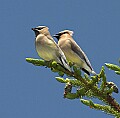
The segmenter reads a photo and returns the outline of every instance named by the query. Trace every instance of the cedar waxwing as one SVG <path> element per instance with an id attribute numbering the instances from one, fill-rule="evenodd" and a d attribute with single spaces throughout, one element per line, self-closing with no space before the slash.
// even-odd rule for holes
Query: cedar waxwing
<path id="1" fill-rule="evenodd" d="M 72 37 L 73 35 L 73 31 L 67 30 L 63 30 L 65 31 L 62 31 L 55 35 L 52 35 L 58 39 L 58 46 L 61 48 L 65 55 L 68 61 L 72 62 L 74 64 L 78 67 L 80 67 L 83 71 L 89 75 L 90 75 L 90 73 L 94 74 L 95 76 L 96 74 L 93 69 L 86 55 L 74 40 Z"/>
<path id="2" fill-rule="evenodd" d="M 32 28 L 32 29 L 35 33 L 36 39 L 35 37 L 35 42 L 36 50 L 39 56 L 46 61 L 50 61 L 53 60 L 60 64 L 62 65 L 60 66 L 62 66 L 70 71 L 71 71 L 71 70 L 68 64 L 65 56 L 63 52 L 54 40 L 50 34 L 50 32 L 48 30 L 49 28 L 45 26 L 39 26 L 35 28 Z"/>

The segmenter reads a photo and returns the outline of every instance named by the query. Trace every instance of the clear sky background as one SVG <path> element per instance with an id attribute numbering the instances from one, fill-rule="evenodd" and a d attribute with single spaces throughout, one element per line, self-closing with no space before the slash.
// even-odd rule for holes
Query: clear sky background
<path id="1" fill-rule="evenodd" d="M 0 68 L 0 118 L 65 118 L 86 118 L 90 117 L 93 118 L 113 118 L 113 116 L 109 116 L 104 113 L 100 111 L 93 110 L 88 107 L 84 105 L 79 100 L 69 100 L 63 98 L 63 94 L 64 84 L 59 83 L 55 79 L 56 74 L 51 72 L 50 70 L 43 67 L 37 67 L 30 64 L 25 61 L 25 58 L 28 57 L 39 58 L 36 52 L 34 44 L 35 38 L 34 34 L 31 28 L 40 25 L 44 25 L 48 26 L 52 35 L 60 31 L 65 29 L 69 29 L 74 31 L 74 38 L 76 41 L 86 53 L 95 71 L 98 73 L 105 62 L 108 62 L 118 64 L 118 60 L 120 57 L 120 0 L 55 0 L 1 0 L 0 3 Z M 116 75 L 111 71 L 106 68 L 106 73 L 109 81 L 113 81 L 120 89 L 120 76 Z M 113 94 L 116 99 L 120 104 L 120 93 L 118 94 Z M 96 102 L 100 102 L 97 99 Z"/>

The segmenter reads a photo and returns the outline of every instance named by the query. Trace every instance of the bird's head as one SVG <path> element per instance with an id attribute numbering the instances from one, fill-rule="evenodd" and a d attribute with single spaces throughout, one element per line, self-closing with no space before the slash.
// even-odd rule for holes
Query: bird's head
<path id="1" fill-rule="evenodd" d="M 60 37 L 65 34 L 70 34 L 68 35 L 73 36 L 73 31 L 68 30 L 64 30 L 52 36 L 55 37 L 59 40 Z"/>
<path id="2" fill-rule="evenodd" d="M 35 28 L 32 28 L 32 29 L 35 33 L 36 37 L 40 34 L 46 34 L 47 33 L 49 28 L 45 26 L 39 26 Z"/>

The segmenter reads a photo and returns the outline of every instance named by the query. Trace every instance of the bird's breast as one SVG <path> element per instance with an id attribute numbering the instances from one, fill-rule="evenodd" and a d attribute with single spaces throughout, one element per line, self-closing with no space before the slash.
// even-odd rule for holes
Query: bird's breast
<path id="1" fill-rule="evenodd" d="M 36 46 L 36 50 L 39 56 L 45 60 L 48 61 L 53 60 L 55 57 L 56 52 L 55 54 L 56 48 L 55 50 L 56 47 L 53 42 L 45 38 L 41 39 L 36 39 L 36 43 L 35 41 Z"/>

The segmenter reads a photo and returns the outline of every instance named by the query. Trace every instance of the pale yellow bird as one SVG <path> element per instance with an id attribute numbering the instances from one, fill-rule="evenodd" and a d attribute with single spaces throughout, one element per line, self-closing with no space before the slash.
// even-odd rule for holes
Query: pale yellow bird
<path id="1" fill-rule="evenodd" d="M 65 56 L 63 52 L 54 40 L 50 34 L 50 32 L 48 30 L 49 28 L 45 26 L 39 26 L 35 28 L 32 28 L 32 29 L 35 33 L 35 42 L 36 50 L 39 56 L 46 61 L 51 61 L 51 60 L 55 61 L 60 64 L 65 68 L 69 70 L 70 72 L 71 70 L 68 64 Z"/>
<path id="2" fill-rule="evenodd" d="M 90 75 L 90 73 L 94 74 L 95 76 L 96 74 L 93 69 L 91 65 L 89 60 L 88 59 L 86 55 L 74 40 L 72 37 L 73 35 L 73 31 L 67 30 L 63 30 L 65 31 L 62 31 L 57 34 L 53 35 L 55 37 L 58 39 L 58 44 L 60 48 L 61 48 L 65 55 L 68 61 L 72 62 L 74 64 L 78 67 L 80 68 L 89 75 Z"/>

